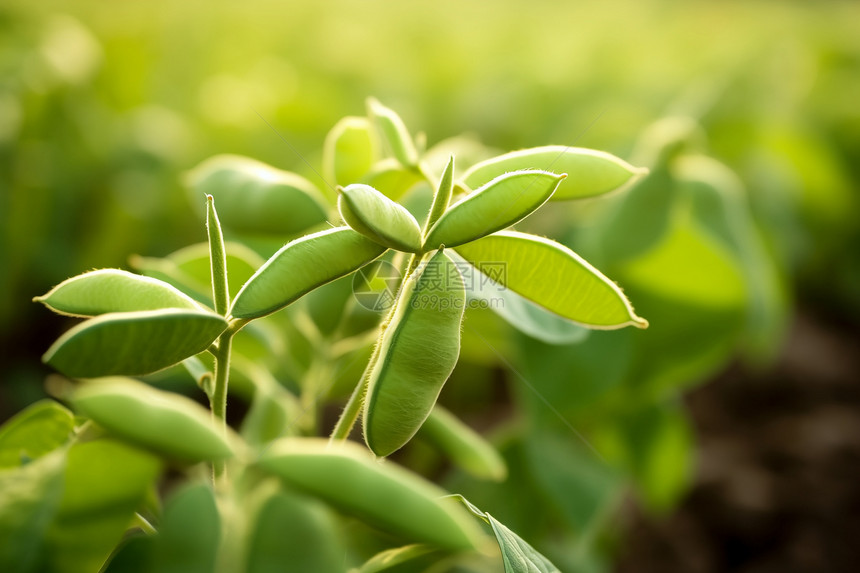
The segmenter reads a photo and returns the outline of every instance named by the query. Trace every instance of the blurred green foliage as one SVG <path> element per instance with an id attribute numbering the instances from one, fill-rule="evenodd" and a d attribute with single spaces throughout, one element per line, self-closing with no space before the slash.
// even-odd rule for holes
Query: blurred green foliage
<path id="1" fill-rule="evenodd" d="M 600 3 L 447 1 L 397 3 L 353 0 L 326 2 L 12 2 L 0 10 L 0 421 L 39 397 L 46 373 L 38 357 L 64 327 L 28 300 L 85 268 L 128 267 L 127 253 L 161 257 L 206 237 L 181 185 L 183 173 L 209 156 L 236 152 L 297 173 L 320 185 L 322 138 L 341 116 L 363 114 L 364 99 L 372 94 L 399 111 L 411 128 L 423 127 L 431 145 L 449 134 L 467 132 L 494 149 L 507 150 L 552 143 L 604 149 L 652 170 L 649 177 L 616 201 L 599 199 L 559 205 L 524 225 L 564 241 L 622 285 L 651 330 L 593 333 L 580 343 L 554 346 L 516 335 L 490 312 L 470 314 L 464 334 L 463 359 L 441 400 L 463 417 L 493 428 L 511 470 L 508 481 L 491 487 L 453 471 L 443 479 L 550 555 L 563 570 L 598 568 L 605 557 L 601 531 L 631 482 L 654 511 L 671 508 L 692 474 L 694 438 L 679 399 L 682 390 L 707 379 L 738 356 L 760 365 L 776 353 L 795 299 L 856 324 L 860 317 L 860 233 L 858 201 L 860 174 L 860 7 L 850 2 L 604 2 Z M 414 467 L 439 473 L 441 463 L 419 446 L 403 455 Z M 462 155 L 482 152 L 464 139 Z M 270 255 L 273 245 L 260 240 L 254 246 Z M 255 343 L 276 344 L 263 333 Z M 349 372 L 352 363 L 331 366 Z"/>

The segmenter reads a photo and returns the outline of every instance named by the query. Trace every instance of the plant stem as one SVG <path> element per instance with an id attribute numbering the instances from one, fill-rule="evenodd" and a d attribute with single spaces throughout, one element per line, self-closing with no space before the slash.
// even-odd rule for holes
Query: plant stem
<path id="1" fill-rule="evenodd" d="M 226 435 L 227 427 L 226 422 L 227 392 L 229 379 L 232 339 L 235 332 L 229 328 L 220 336 L 218 347 L 214 353 L 214 378 L 210 403 L 213 419 L 221 432 Z M 213 463 L 213 471 L 215 480 L 225 477 L 225 461 L 218 461 Z"/>
<path id="2" fill-rule="evenodd" d="M 330 442 L 341 441 L 346 439 L 351 432 L 358 418 L 362 404 L 368 376 L 377 354 L 375 348 L 367 368 L 353 391 L 330 436 Z"/>

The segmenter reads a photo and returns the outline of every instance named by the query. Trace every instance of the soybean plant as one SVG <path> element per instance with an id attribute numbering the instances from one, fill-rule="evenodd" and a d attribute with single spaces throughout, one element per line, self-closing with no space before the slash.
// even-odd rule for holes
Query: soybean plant
<path id="1" fill-rule="evenodd" d="M 618 286 L 570 249 L 550 239 L 509 229 L 548 202 L 600 196 L 632 182 L 643 172 L 604 152 L 560 146 L 527 149 L 460 165 L 445 144 L 427 151 L 414 140 L 397 113 L 370 99 L 367 117 L 345 118 L 325 139 L 322 189 L 303 177 L 242 157 L 220 155 L 191 170 L 187 182 L 194 203 L 205 205 L 208 242 L 163 259 L 134 259 L 146 276 L 114 269 L 91 271 L 67 280 L 36 300 L 57 313 L 84 319 L 58 339 L 44 355 L 45 362 L 76 383 L 58 385 L 57 395 L 73 409 L 49 399 L 31 407 L 0 428 L 0 570 L 97 571 L 138 559 L 140 571 L 381 571 L 400 566 L 411 571 L 558 571 L 546 558 L 489 514 L 396 463 L 381 460 L 409 444 L 419 431 L 457 463 L 481 479 L 505 479 L 506 465 L 490 443 L 436 403 L 457 364 L 468 302 L 480 296 L 463 273 L 486 274 L 488 264 L 505 269 L 491 277 L 512 308 L 496 310 L 528 333 L 536 320 L 570 329 L 646 327 Z M 386 312 L 357 320 L 357 308 L 325 290 L 383 258 L 400 271 Z M 318 419 L 336 358 L 361 355 L 362 349 L 371 352 L 365 368 L 351 380 L 351 395 L 326 439 Z M 209 399 L 209 412 L 195 400 L 158 387 L 154 372 L 187 372 Z M 250 234 L 298 235 L 267 258 L 226 237 Z M 155 489 L 166 467 L 179 471 L 185 480 L 162 511 Z M 227 425 L 228 393 L 250 397 L 251 407 L 238 432 Z M 307 349 L 292 364 L 275 340 Z M 347 440 L 360 416 L 365 447 Z M 349 516 L 368 529 L 357 532 L 344 521 Z M 366 546 L 350 542 L 350 537 L 375 540 Z M 531 305 L 526 313 L 512 303 Z"/>

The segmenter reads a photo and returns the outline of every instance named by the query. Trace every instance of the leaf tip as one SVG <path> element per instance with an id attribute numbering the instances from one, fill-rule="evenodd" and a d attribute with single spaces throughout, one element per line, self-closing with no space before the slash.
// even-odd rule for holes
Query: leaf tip
<path id="1" fill-rule="evenodd" d="M 650 324 L 648 320 L 634 315 L 633 319 L 632 324 L 635 327 L 643 330 L 648 328 Z"/>

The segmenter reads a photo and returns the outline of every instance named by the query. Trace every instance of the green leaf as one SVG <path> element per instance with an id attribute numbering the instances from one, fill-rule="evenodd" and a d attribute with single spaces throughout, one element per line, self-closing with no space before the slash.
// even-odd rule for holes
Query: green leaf
<path id="1" fill-rule="evenodd" d="M 323 158 L 323 173 L 326 180 L 332 185 L 345 185 L 360 182 L 362 177 L 371 169 L 376 157 L 376 153 L 372 131 L 372 125 L 368 119 L 363 117 L 345 117 L 338 122 L 327 135 L 324 145 Z"/>
<path id="2" fill-rule="evenodd" d="M 383 254 L 386 248 L 346 227 L 340 227 L 319 232 L 290 242 L 271 257 L 244 285 L 234 300 L 231 312 L 233 317 L 246 319 L 257 318 L 276 311 L 290 304 L 312 290 L 360 268 Z"/>
<path id="3" fill-rule="evenodd" d="M 468 515 L 463 510 L 440 499 L 446 493 L 433 484 L 391 462 L 381 464 L 365 449 L 352 442 L 330 444 L 328 440 L 311 438 L 284 438 L 274 443 L 261 457 L 259 464 L 263 469 L 281 478 L 285 483 L 320 498 L 340 510 L 353 515 L 370 524 L 403 538 L 452 550 L 474 549 L 479 546 L 481 535 Z"/>
<path id="4" fill-rule="evenodd" d="M 460 494 L 454 497 L 464 505 L 468 510 L 488 523 L 492 529 L 500 548 L 505 569 L 505 573 L 561 573 L 559 569 L 524 540 L 488 513 L 482 511 Z"/>
<path id="5" fill-rule="evenodd" d="M 291 493 L 278 492 L 265 501 L 257 516 L 248 539 L 248 552 L 247 573 L 280 573 L 286 570 L 319 573 L 344 573 L 343 557 L 345 550 L 337 532 L 335 520 L 325 506 L 316 500 Z"/>
<path id="6" fill-rule="evenodd" d="M 612 191 L 636 179 L 648 171 L 630 165 L 624 161 L 608 153 L 587 149 L 555 145 L 516 151 L 483 161 L 469 168 L 461 179 L 469 187 L 476 188 L 501 175 L 514 171 L 538 169 L 558 173 L 566 173 L 570 176 L 560 184 L 552 199 L 558 201 L 591 197 Z"/>
<path id="7" fill-rule="evenodd" d="M 368 98 L 367 102 L 368 114 L 377 127 L 384 143 L 389 152 L 405 167 L 412 167 L 417 166 L 419 157 L 414 143 L 402 119 L 392 110 L 383 105 L 374 98 Z"/>
<path id="8" fill-rule="evenodd" d="M 280 170 L 250 158 L 231 155 L 219 155 L 203 162 L 188 173 L 186 181 L 192 205 L 199 205 L 202 216 L 205 196 L 210 194 L 217 200 L 221 214 L 221 223 L 227 228 L 240 233 L 257 234 L 292 235 L 324 222 L 326 218 L 325 201 L 316 186 L 297 174 Z"/>
<path id="9" fill-rule="evenodd" d="M 734 173 L 716 160 L 704 156 L 686 155 L 679 158 L 673 167 L 673 172 L 677 178 L 679 193 L 691 199 L 693 216 L 708 234 L 727 248 L 740 266 L 748 291 L 748 332 L 744 350 L 760 356 L 774 356 L 780 347 L 786 327 L 788 302 L 783 278 L 774 258 L 770 256 L 753 220 L 742 183 Z"/>
<path id="10" fill-rule="evenodd" d="M 233 450 L 226 436 L 221 433 L 212 421 L 211 413 L 193 400 L 175 393 L 162 391 L 132 379 L 113 377 L 84 384 L 75 390 L 71 399 L 76 409 L 118 437 L 166 456 L 192 462 L 223 459 L 233 456 Z"/>
<path id="11" fill-rule="evenodd" d="M 64 469 L 66 461 L 66 451 L 53 452 L 25 465 L 11 469 L 0 469 L 0 571 L 23 573 L 36 573 L 44 570 L 44 561 L 47 557 L 44 545 L 45 533 L 62 498 Z"/>
<path id="12" fill-rule="evenodd" d="M 378 243 L 387 247 L 406 252 L 418 252 L 421 248 L 422 239 L 420 227 L 410 212 L 372 187 L 362 184 L 352 184 L 342 189 L 338 201 L 338 208 L 344 220 L 351 228 Z"/>
<path id="13" fill-rule="evenodd" d="M 563 317 L 591 328 L 604 329 L 618 328 L 631 325 L 643 328 L 648 326 L 646 321 L 635 314 L 628 300 L 615 284 L 571 250 L 556 242 L 529 234 L 507 231 L 503 231 L 458 247 L 456 252 L 480 270 L 490 266 L 501 266 L 503 272 L 497 274 L 497 282 L 542 307 Z"/>
<path id="14" fill-rule="evenodd" d="M 155 310 L 169 308 L 199 309 L 200 308 L 191 298 L 165 282 L 116 269 L 103 269 L 93 271 L 65 280 L 43 296 L 34 298 L 35 302 L 40 302 L 55 312 L 66 315 L 87 317 L 114 312 L 125 312 Z"/>
<path id="15" fill-rule="evenodd" d="M 167 505 L 160 523 L 154 546 L 154 571 L 161 573 L 211 573 L 215 570 L 216 556 L 221 534 L 220 518 L 211 487 L 201 484 L 191 484 L 174 493 Z"/>
<path id="16" fill-rule="evenodd" d="M 504 229 L 526 217 L 548 200 L 565 176 L 543 171 L 519 171 L 499 176 L 448 208 L 428 232 L 424 244 L 426 250 L 436 249 L 440 246 L 453 247 L 472 241 L 499 230 Z"/>
<path id="17" fill-rule="evenodd" d="M 47 532 L 45 554 L 49 565 L 46 569 L 58 573 L 88 573 L 99 571 L 123 536 L 136 511 L 160 474 L 161 464 L 154 456 L 115 441 L 102 440 L 77 443 L 69 450 L 65 473 L 65 486 L 58 511 Z"/>
<path id="18" fill-rule="evenodd" d="M 71 412 L 53 400 L 44 399 L 31 405 L 17 414 L 0 427 L 0 468 L 13 468 L 39 458 L 65 444 L 74 431 L 74 417 Z"/>
<path id="19" fill-rule="evenodd" d="M 506 573 L 561 573 L 557 567 L 525 541 L 489 514 L 486 514 L 493 531 L 499 544 Z"/>
<path id="20" fill-rule="evenodd" d="M 494 276 L 497 280 L 505 270 L 504 266 L 483 265 L 484 272 L 480 271 L 453 250 L 448 253 L 457 263 L 460 270 L 463 274 L 470 303 L 468 308 L 485 308 L 490 310 L 521 332 L 535 339 L 552 344 L 568 344 L 584 340 L 589 335 L 589 329 L 545 309 L 500 284 L 489 275 Z"/>
<path id="21" fill-rule="evenodd" d="M 425 438 L 444 452 L 452 462 L 477 478 L 496 481 L 503 481 L 507 475 L 507 468 L 504 460 L 497 450 L 482 436 L 465 424 L 444 408 L 437 404 L 425 421 L 419 432 L 419 436 Z"/>
<path id="22" fill-rule="evenodd" d="M 72 328 L 59 338 L 43 356 L 43 361 L 70 377 L 81 377 L 85 378 L 112 375 L 141 375 L 164 369 L 205 350 L 223 331 L 227 325 L 223 317 L 204 311 L 166 309 L 151 311 L 106 314 L 86 321 Z"/>

